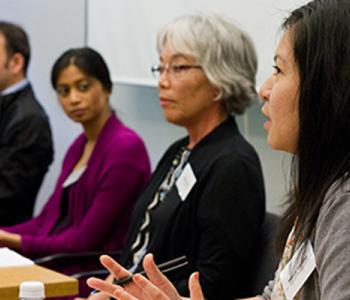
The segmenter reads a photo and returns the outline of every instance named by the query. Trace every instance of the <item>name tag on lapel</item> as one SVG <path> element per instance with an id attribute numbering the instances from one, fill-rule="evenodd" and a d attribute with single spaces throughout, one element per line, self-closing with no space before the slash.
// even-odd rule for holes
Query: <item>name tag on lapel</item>
<path id="1" fill-rule="evenodd" d="M 187 196 L 196 182 L 197 181 L 194 173 L 190 164 L 188 162 L 176 182 L 176 186 L 178 190 L 179 195 L 182 201 L 185 201 Z"/>
<path id="2" fill-rule="evenodd" d="M 280 273 L 280 277 L 283 287 L 285 295 L 287 300 L 292 300 L 305 283 L 315 269 L 316 267 L 316 262 L 312 245 L 310 241 L 305 241 L 294 254 L 292 258 Z"/>

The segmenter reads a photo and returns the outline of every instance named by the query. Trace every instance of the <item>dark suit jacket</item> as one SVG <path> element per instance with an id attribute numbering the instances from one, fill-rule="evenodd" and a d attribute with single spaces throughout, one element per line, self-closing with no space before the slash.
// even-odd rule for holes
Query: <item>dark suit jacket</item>
<path id="1" fill-rule="evenodd" d="M 176 185 L 172 188 L 163 203 L 154 209 L 151 214 L 151 235 L 148 251 L 154 254 L 156 262 L 160 263 L 186 254 L 190 263 L 188 267 L 170 274 L 170 278 L 183 296 L 188 294 L 187 283 L 189 275 L 195 271 L 200 271 L 200 279 L 206 299 L 232 299 L 236 297 L 249 296 L 249 289 L 245 286 L 253 269 L 252 262 L 257 239 L 265 211 L 265 197 L 263 179 L 260 163 L 255 151 L 240 134 L 233 117 L 230 117 L 195 146 L 190 155 L 189 160 L 196 177 L 197 181 L 185 201 L 181 200 Z M 184 138 L 173 144 L 167 151 L 160 161 L 151 179 L 150 183 L 136 204 L 127 243 L 122 256 L 121 262 L 126 266 L 131 267 L 130 247 L 136 236 L 146 208 L 169 169 L 174 156 L 179 152 L 180 148 L 188 143 L 188 138 Z"/>
<path id="2" fill-rule="evenodd" d="M 53 158 L 53 148 L 50 128 L 48 118 L 43 109 L 36 99 L 31 86 L 28 85 L 21 90 L 5 96 L 0 96 L 0 226 L 10 225 L 22 222 L 32 217 L 34 205 L 37 193 L 44 177 Z"/>

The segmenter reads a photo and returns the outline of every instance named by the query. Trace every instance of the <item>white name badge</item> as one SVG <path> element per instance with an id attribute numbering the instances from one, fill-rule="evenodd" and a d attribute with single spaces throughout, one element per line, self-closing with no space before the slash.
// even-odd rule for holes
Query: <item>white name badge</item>
<path id="1" fill-rule="evenodd" d="M 186 198 L 189 193 L 196 182 L 197 181 L 194 173 L 190 164 L 188 163 L 187 163 L 178 179 L 177 178 L 176 185 L 177 189 L 182 201 L 185 201 Z"/>
<path id="2" fill-rule="evenodd" d="M 283 287 L 285 295 L 287 300 L 292 300 L 305 283 L 315 269 L 316 267 L 316 262 L 314 253 L 312 245 L 310 241 L 306 241 L 308 242 L 303 243 L 299 248 L 294 254 L 292 258 L 280 273 L 280 277 Z"/>

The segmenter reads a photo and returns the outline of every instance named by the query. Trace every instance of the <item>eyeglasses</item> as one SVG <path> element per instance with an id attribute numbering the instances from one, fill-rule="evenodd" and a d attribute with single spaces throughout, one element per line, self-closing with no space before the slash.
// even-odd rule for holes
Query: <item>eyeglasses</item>
<path id="1" fill-rule="evenodd" d="M 168 72 L 170 76 L 175 78 L 179 78 L 186 74 L 190 69 L 201 69 L 202 67 L 198 65 L 194 65 L 174 64 L 168 64 L 166 65 L 159 65 L 153 66 L 152 65 L 151 70 L 155 78 L 159 78 L 164 72 Z"/>

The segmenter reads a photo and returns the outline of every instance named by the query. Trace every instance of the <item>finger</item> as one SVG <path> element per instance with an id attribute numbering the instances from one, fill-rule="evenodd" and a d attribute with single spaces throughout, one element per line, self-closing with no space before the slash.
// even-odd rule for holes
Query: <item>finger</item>
<path id="1" fill-rule="evenodd" d="M 114 278 L 118 279 L 126 277 L 132 274 L 117 262 L 107 255 L 103 255 L 99 258 L 103 266 L 111 273 Z M 137 297 L 141 294 L 138 287 L 131 281 L 131 282 L 124 284 L 123 283 L 123 287 L 128 291 L 126 292 L 130 293 L 136 297 Z M 113 284 L 114 288 L 118 286 L 119 285 L 114 285 Z"/>
<path id="2" fill-rule="evenodd" d="M 128 271 L 122 266 L 108 255 L 103 255 L 100 257 L 100 261 L 103 266 L 117 279 L 125 277 L 130 275 L 131 273 Z"/>
<path id="3" fill-rule="evenodd" d="M 197 271 L 190 276 L 189 283 L 190 295 L 190 299 L 193 300 L 204 300 L 204 297 L 201 286 L 200 285 L 199 278 L 199 274 Z"/>
<path id="4" fill-rule="evenodd" d="M 120 289 L 119 289 L 114 292 L 114 297 L 119 300 L 138 300 L 138 298 L 135 298 L 135 297 L 124 290 Z"/>
<path id="5" fill-rule="evenodd" d="M 176 289 L 167 277 L 161 272 L 157 266 L 154 261 L 154 258 L 152 254 L 147 254 L 144 259 L 143 262 L 143 266 L 148 278 L 149 278 L 151 282 L 159 288 L 167 295 L 172 299 L 176 299 L 180 297 Z"/>
<path id="6" fill-rule="evenodd" d="M 107 282 L 107 281 L 92 277 L 86 281 L 88 286 L 99 291 L 104 293 L 110 296 L 113 296 L 114 291 L 117 289 L 122 288 L 111 283 Z"/>
<path id="7" fill-rule="evenodd" d="M 110 295 L 107 294 L 103 292 L 100 292 L 96 293 L 92 295 L 91 295 L 86 299 L 83 300 L 109 300 L 111 299 Z"/>
<path id="8" fill-rule="evenodd" d="M 147 299 L 168 300 L 172 299 L 168 297 L 161 289 L 156 286 L 150 281 L 140 274 L 137 274 L 133 276 L 133 281 L 140 289 L 142 291 L 142 295 Z M 178 298 L 173 298 L 176 299 L 180 299 Z"/>

